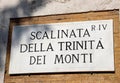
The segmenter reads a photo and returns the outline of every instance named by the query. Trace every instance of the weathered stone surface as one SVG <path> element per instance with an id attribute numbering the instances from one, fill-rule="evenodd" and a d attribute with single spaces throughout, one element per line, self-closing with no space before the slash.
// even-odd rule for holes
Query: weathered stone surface
<path id="1" fill-rule="evenodd" d="M 81 12 L 94 11 L 105 10 L 116 9 L 120 9 L 120 1 L 118 0 L 95 0 L 91 2 L 89 1 L 91 0 L 0 0 L 0 81 L 1 83 L 3 82 L 5 59 L 6 53 L 7 37 L 9 25 L 9 22 L 10 18 L 19 17 L 35 16 L 46 15 L 55 14 L 70 13 Z"/>

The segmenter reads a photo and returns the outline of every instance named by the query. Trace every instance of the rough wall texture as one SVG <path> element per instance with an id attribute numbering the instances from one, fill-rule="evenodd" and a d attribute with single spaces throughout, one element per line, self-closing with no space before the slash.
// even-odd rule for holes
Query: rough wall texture
<path id="1" fill-rule="evenodd" d="M 5 83 L 119 83 L 120 81 L 120 62 L 120 58 L 119 54 L 120 48 L 119 50 L 120 46 L 119 42 L 120 37 L 119 33 L 120 31 L 118 27 L 119 25 L 119 21 L 118 16 L 119 18 L 118 11 L 119 10 L 113 10 L 115 11 L 110 11 L 92 12 L 83 13 L 71 14 L 53 15 L 45 16 L 41 16 L 33 17 L 29 18 L 11 19 L 10 24 L 10 28 L 9 37 L 8 42 L 9 40 L 8 47 L 6 64 L 5 75 Z M 115 44 L 114 48 L 115 66 L 115 72 L 104 72 L 94 73 L 96 72 L 90 73 L 80 73 L 82 72 L 76 73 L 69 73 L 71 72 L 64 74 L 66 73 L 53 74 L 55 73 L 49 74 L 40 74 L 36 75 L 36 74 L 23 75 L 19 75 L 15 76 L 16 75 L 11 76 L 8 74 L 10 55 L 11 35 L 10 37 L 12 30 L 13 26 L 22 25 L 40 24 L 49 23 L 56 23 L 65 22 L 80 21 L 97 20 L 106 20 L 108 19 L 113 19 L 114 21 L 114 46 Z M 48 30 L 47 28 L 46 30 Z"/>
<path id="2" fill-rule="evenodd" d="M 3 81 L 4 71 L 5 58 L 6 54 L 7 36 L 8 34 L 9 22 L 10 18 L 26 17 L 31 16 L 50 15 L 48 14 L 59 14 L 66 13 L 81 12 L 94 11 L 105 10 L 120 9 L 120 1 L 118 0 L 95 0 L 91 2 L 89 1 L 91 0 L 0 0 L 0 83 L 4 82 Z"/>

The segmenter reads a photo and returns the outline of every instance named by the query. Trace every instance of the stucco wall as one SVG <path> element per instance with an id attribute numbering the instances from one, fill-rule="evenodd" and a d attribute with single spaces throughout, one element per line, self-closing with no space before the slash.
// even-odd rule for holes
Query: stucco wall
<path id="1" fill-rule="evenodd" d="M 56 14 L 68 13 L 83 12 L 94 11 L 105 10 L 120 9 L 120 1 L 118 0 L 96 0 L 92 1 L 88 0 L 0 0 L 0 83 L 4 82 L 3 81 L 4 72 L 5 58 L 6 54 L 7 40 L 8 31 L 10 18 L 22 17 L 35 16 L 45 15 Z"/>

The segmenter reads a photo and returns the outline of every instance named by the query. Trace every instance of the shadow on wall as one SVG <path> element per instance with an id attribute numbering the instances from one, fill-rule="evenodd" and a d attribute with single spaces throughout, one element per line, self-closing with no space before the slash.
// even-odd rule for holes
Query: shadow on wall
<path id="1" fill-rule="evenodd" d="M 4 54 L 5 56 L 4 52 L 5 54 L 4 50 L 5 51 L 7 44 L 6 46 L 7 42 L 7 36 L 8 32 L 9 20 L 11 18 L 15 18 L 22 17 L 31 16 L 32 13 L 36 11 L 38 10 L 36 9 L 41 9 L 45 7 L 47 3 L 48 4 L 53 0 L 20 0 L 18 5 L 17 6 L 3 9 L 3 11 L 0 11 L 0 15 L 3 17 L 0 17 L 1 18 L 3 19 L 0 19 L 0 23 L 1 21 L 0 26 L 0 31 L 1 29 L 0 34 L 0 70 L 1 72 L 4 68 L 3 64 L 4 66 L 4 62 L 3 58 L 4 59 L 3 57 L 5 57 Z M 1 28 L 2 28 L 1 24 L 5 27 L 3 31 Z M 17 23 L 19 23 L 18 20 Z"/>
<path id="2" fill-rule="evenodd" d="M 3 56 L 5 52 L 6 46 L 5 41 L 5 37 L 7 37 L 7 33 L 6 35 L 7 32 L 8 31 L 4 29 L 6 28 L 0 28 L 0 71 L 3 71 L 4 66 L 3 66 L 5 61 L 3 60 L 5 60 Z"/>

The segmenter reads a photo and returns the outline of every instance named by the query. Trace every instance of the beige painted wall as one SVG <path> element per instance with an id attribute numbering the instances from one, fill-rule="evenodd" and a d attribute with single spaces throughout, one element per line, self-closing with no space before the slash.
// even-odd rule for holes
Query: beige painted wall
<path id="1" fill-rule="evenodd" d="M 5 60 L 6 53 L 7 39 L 8 30 L 9 26 L 9 22 L 10 18 L 26 17 L 31 16 L 38 16 L 42 15 L 59 14 L 68 13 L 83 12 L 94 11 L 105 10 L 120 9 L 120 0 L 92 0 L 94 1 L 86 0 L 0 0 L 0 83 L 3 83 L 4 70 Z"/>

